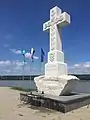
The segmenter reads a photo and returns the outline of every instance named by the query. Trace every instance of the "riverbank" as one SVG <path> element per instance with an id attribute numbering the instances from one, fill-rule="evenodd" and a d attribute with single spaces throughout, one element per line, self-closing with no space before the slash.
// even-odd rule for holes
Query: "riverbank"
<path id="1" fill-rule="evenodd" d="M 35 85 L 34 81 L 22 80 L 0 80 L 0 87 L 12 87 L 16 88 L 20 87 L 18 88 L 29 89 L 33 89 L 31 90 L 36 89 L 36 85 Z"/>
<path id="2" fill-rule="evenodd" d="M 90 120 L 90 108 L 86 106 L 77 110 L 75 110 L 71 112 L 64 114 L 59 112 L 48 110 L 44 108 L 42 108 L 32 107 L 28 105 L 23 105 L 21 102 L 20 104 L 19 95 L 21 91 L 14 90 L 7 87 L 0 87 L 0 120 L 27 120 L 31 119 L 32 120 L 43 120 L 41 119 L 46 120 Z"/>

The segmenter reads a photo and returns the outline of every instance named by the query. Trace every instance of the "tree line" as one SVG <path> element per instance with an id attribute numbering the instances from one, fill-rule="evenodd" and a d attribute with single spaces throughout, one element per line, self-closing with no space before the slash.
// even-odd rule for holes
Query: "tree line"
<path id="1" fill-rule="evenodd" d="M 34 80 L 34 77 L 37 77 L 39 75 L 31 75 L 33 76 L 26 75 L 22 76 L 24 75 L 14 75 L 16 76 L 12 75 L 11 76 L 9 75 L 7 76 L 5 75 L 1 76 L 0 75 L 0 80 L 24 80 L 22 79 L 27 80 Z"/>
<path id="2" fill-rule="evenodd" d="M 34 75 L 28 76 L 30 75 L 23 75 L 25 76 L 21 75 L 2 75 L 4 76 L 0 76 L 0 80 L 24 80 L 22 79 L 27 80 L 34 80 L 34 77 L 40 76 L 38 75 Z M 69 75 L 73 75 L 77 77 L 81 80 L 90 80 L 90 74 L 80 74 L 82 75 L 78 74 L 71 74 Z"/>

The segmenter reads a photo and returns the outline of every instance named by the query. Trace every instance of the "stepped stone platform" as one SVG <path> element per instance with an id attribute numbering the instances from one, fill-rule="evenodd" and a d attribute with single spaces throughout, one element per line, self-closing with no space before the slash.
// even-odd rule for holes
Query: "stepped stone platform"
<path id="1" fill-rule="evenodd" d="M 65 96 L 55 96 L 51 95 L 43 94 L 36 92 L 32 92 L 28 94 L 26 93 L 20 93 L 20 100 L 26 103 L 39 107 L 44 107 L 50 109 L 56 110 L 64 113 L 71 111 L 75 109 L 77 109 L 86 105 L 89 105 L 90 103 L 90 94 L 84 93 L 78 93 L 80 94 L 76 93 L 70 93 L 69 95 Z"/>

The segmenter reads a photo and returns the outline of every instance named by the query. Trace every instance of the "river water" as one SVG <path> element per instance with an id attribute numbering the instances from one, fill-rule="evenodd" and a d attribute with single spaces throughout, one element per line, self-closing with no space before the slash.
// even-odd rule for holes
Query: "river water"
<path id="1" fill-rule="evenodd" d="M 33 80 L 29 81 L 30 80 L 0 80 L 0 86 L 6 87 L 4 86 L 9 87 L 16 87 L 29 88 L 33 89 L 36 88 L 35 84 Z"/>

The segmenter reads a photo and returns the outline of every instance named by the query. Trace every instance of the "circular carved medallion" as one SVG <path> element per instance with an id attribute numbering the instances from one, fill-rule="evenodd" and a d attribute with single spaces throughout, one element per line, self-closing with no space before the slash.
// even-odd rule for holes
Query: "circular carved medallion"
<path id="1" fill-rule="evenodd" d="M 49 56 L 49 59 L 52 63 L 54 60 L 54 54 L 52 52 Z"/>

